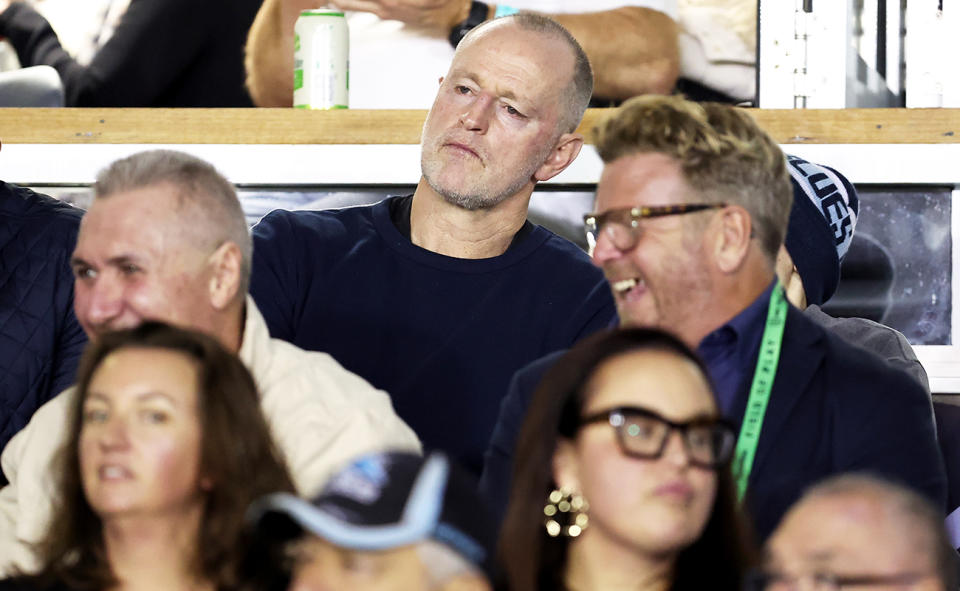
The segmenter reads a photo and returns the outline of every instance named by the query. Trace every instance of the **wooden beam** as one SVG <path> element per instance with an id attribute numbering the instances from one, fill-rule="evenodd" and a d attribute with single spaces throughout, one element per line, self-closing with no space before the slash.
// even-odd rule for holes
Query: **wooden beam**
<path id="1" fill-rule="evenodd" d="M 802 110 L 749 110 L 755 119 L 779 144 L 929 144 L 960 143 L 960 109 L 838 109 Z"/>
<path id="2" fill-rule="evenodd" d="M 38 144 L 417 144 L 426 112 L 421 110 L 376 110 L 312 111 L 288 109 L 28 109 L 0 108 L 0 142 Z M 931 144 L 960 142 L 960 109 L 856 109 L 834 110 L 753 110 L 750 114 L 781 144 Z M 579 130 L 590 139 L 590 130 L 610 111 L 603 109 L 590 109 Z"/>
<path id="3" fill-rule="evenodd" d="M 775 110 L 747 109 L 758 124 L 780 144 L 927 144 L 960 143 L 960 109 L 861 109 Z M 601 110 L 591 110 L 581 126 L 581 131 L 585 131 L 606 114 Z"/>
<path id="4" fill-rule="evenodd" d="M 426 111 L 414 110 L 371 110 L 313 111 L 290 109 L 122 109 L 73 108 L 57 109 L 24 109 L 0 109 L 0 142 L 8 143 L 187 144 L 417 144 Z"/>

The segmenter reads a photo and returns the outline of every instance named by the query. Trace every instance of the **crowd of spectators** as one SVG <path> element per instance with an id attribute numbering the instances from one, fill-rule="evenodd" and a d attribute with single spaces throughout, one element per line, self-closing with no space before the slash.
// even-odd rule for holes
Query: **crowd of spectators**
<path id="1" fill-rule="evenodd" d="M 70 52 L 64 47 L 50 22 L 29 3 L 0 0 L 0 38 L 6 38 L 14 49 L 21 67 L 45 65 L 56 68 L 63 86 L 65 107 L 248 107 L 254 106 L 245 87 L 242 47 L 261 0 L 246 0 L 226 2 L 195 2 L 188 0 L 130 0 L 129 5 L 106 11 L 103 22 L 80 27 L 88 39 L 85 45 Z"/>
<path id="2" fill-rule="evenodd" d="M 421 140 L 421 178 L 414 191 L 368 206 L 326 211 L 273 211 L 249 231 L 235 188 L 210 163 L 182 152 L 152 149 L 115 161 L 99 173 L 86 213 L 22 188 L 0 183 L 1 335 L 0 430 L 0 590 L 187 589 L 389 589 L 463 591 L 872 588 L 952 591 L 958 588 L 958 561 L 944 526 L 948 484 L 925 373 L 903 335 L 871 320 L 830 317 L 819 307 L 832 297 L 860 215 L 858 192 L 840 171 L 785 154 L 744 109 L 668 95 L 680 72 L 677 36 L 711 33 L 687 10 L 718 10 L 719 2 L 526 2 L 511 7 L 445 0 L 332 0 L 351 13 L 351 35 L 364 51 L 389 54 L 392 82 L 357 61 L 357 107 L 395 95 L 389 106 L 430 106 Z M 302 0 L 223 5 L 131 0 L 85 66 L 63 51 L 48 22 L 25 3 L 0 1 L 0 34 L 10 38 L 24 64 L 49 62 L 59 69 L 71 105 L 244 106 L 242 41 L 246 38 L 247 84 L 257 104 L 290 104 L 290 33 Z M 626 100 L 600 120 L 591 139 L 604 163 L 593 210 L 584 216 L 587 252 L 526 218 L 532 190 L 570 167 L 586 142 L 577 129 L 591 99 Z M 477 6 L 487 11 L 455 47 L 446 38 Z M 180 38 L 159 30 L 182 20 L 197 30 Z M 198 83 L 212 67 L 226 78 Z M 720 93 L 747 94 L 732 83 Z"/>
<path id="3" fill-rule="evenodd" d="M 427 109 L 433 100 L 437 79 L 445 74 L 453 55 L 451 30 L 461 34 L 484 20 L 525 10 L 548 14 L 575 35 L 592 62 L 596 77 L 595 104 L 605 105 L 644 93 L 666 93 L 676 88 L 690 96 L 735 102 L 750 102 L 755 99 L 756 25 L 757 0 L 515 0 L 506 6 L 466 0 L 333 0 L 326 5 L 346 11 L 350 50 L 350 103 L 353 108 Z M 0 67 L 48 65 L 55 68 L 63 81 L 65 106 L 170 107 L 291 107 L 293 88 L 294 23 L 301 11 L 318 7 L 314 0 L 245 0 L 241 3 L 204 2 L 199 4 L 178 0 L 88 0 L 81 6 L 67 0 L 1 0 L 0 5 L 0 40 L 7 38 L 13 56 L 5 56 L 0 42 Z"/>

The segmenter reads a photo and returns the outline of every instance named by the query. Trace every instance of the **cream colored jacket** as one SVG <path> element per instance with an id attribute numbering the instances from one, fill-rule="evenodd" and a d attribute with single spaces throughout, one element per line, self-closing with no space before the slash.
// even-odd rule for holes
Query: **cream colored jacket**
<path id="1" fill-rule="evenodd" d="M 395 413 L 388 395 L 345 369 L 326 353 L 304 351 L 284 341 L 270 338 L 266 324 L 252 299 L 247 297 L 244 333 L 239 356 L 255 378 L 262 396 L 261 407 L 278 446 L 284 455 L 298 491 L 305 496 L 315 495 L 332 472 L 361 453 L 391 449 L 420 451 L 420 444 L 415 434 Z M 41 539 L 49 524 L 54 486 L 49 467 L 62 444 L 74 391 L 71 387 L 40 408 L 25 427 L 4 448 L 0 461 L 10 484 L 0 489 L 0 578 L 18 568 L 29 572 L 38 566 L 29 545 Z"/>

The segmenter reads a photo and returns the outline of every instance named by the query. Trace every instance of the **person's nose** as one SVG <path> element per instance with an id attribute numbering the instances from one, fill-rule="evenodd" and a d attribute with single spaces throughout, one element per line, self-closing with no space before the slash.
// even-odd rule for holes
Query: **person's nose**
<path id="1" fill-rule="evenodd" d="M 460 117 L 461 124 L 468 130 L 483 133 L 487 131 L 495 102 L 493 97 L 482 92 L 466 105 Z"/>
<path id="2" fill-rule="evenodd" d="M 118 282 L 106 277 L 100 276 L 92 283 L 82 287 L 78 285 L 76 296 L 76 311 L 78 318 L 90 325 L 102 325 L 119 315 L 123 307 L 123 288 Z"/>
<path id="3" fill-rule="evenodd" d="M 690 458 L 689 451 L 684 440 L 684 435 L 679 429 L 673 428 L 668 434 L 663 456 L 669 462 L 680 467 L 687 467 L 690 463 Z"/>
<path id="4" fill-rule="evenodd" d="M 110 415 L 102 424 L 98 434 L 99 444 L 104 451 L 119 450 L 125 449 L 129 444 L 129 428 L 125 419 L 116 415 Z"/>
<path id="5" fill-rule="evenodd" d="M 604 263 L 617 259 L 623 256 L 625 251 L 618 247 L 609 229 L 605 227 L 596 234 L 591 250 L 591 255 L 595 265 L 601 268 Z"/>
<path id="6" fill-rule="evenodd" d="M 298 565 L 296 569 L 288 591 L 331 591 L 338 588 L 335 585 L 335 580 L 341 577 L 335 577 L 336 573 L 331 573 L 329 568 L 319 560 L 314 561 L 303 565 Z"/>
<path id="7" fill-rule="evenodd" d="M 797 581 L 778 581 L 768 585 L 759 591 L 801 591 L 797 585 Z"/>

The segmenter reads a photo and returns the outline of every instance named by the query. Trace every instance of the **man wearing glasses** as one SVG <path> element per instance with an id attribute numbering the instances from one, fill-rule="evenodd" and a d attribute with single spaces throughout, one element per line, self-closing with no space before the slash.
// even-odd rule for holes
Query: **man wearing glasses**
<path id="1" fill-rule="evenodd" d="M 884 480 L 864 475 L 844 475 L 831 478 L 813 487 L 791 508 L 767 543 L 763 568 L 751 574 L 746 591 L 785 591 L 797 589 L 814 589 L 820 591 L 841 591 L 845 589 L 932 591 L 951 591 L 958 588 L 957 555 L 950 543 L 942 519 L 942 513 L 927 500 L 911 490 Z"/>
<path id="2" fill-rule="evenodd" d="M 866 469 L 905 483 L 944 507 L 946 481 L 930 415 L 929 399 L 920 385 L 906 373 L 829 333 L 788 304 L 774 274 L 774 264 L 787 229 L 792 193 L 784 156 L 778 146 L 742 110 L 715 104 L 698 105 L 675 97 L 639 97 L 628 102 L 597 129 L 597 148 L 605 165 L 598 187 L 595 211 L 584 218 L 594 263 L 603 269 L 612 290 L 622 326 L 654 326 L 669 330 L 696 349 L 709 368 L 724 416 L 735 423 L 739 431 L 733 464 L 738 490 L 762 539 L 768 536 L 787 508 L 807 485 L 838 472 Z M 481 489 L 495 501 L 504 498 L 512 441 L 526 407 L 513 392 L 507 397 L 487 455 Z M 516 392 L 533 388 L 540 375 L 521 371 L 512 387 Z"/>

